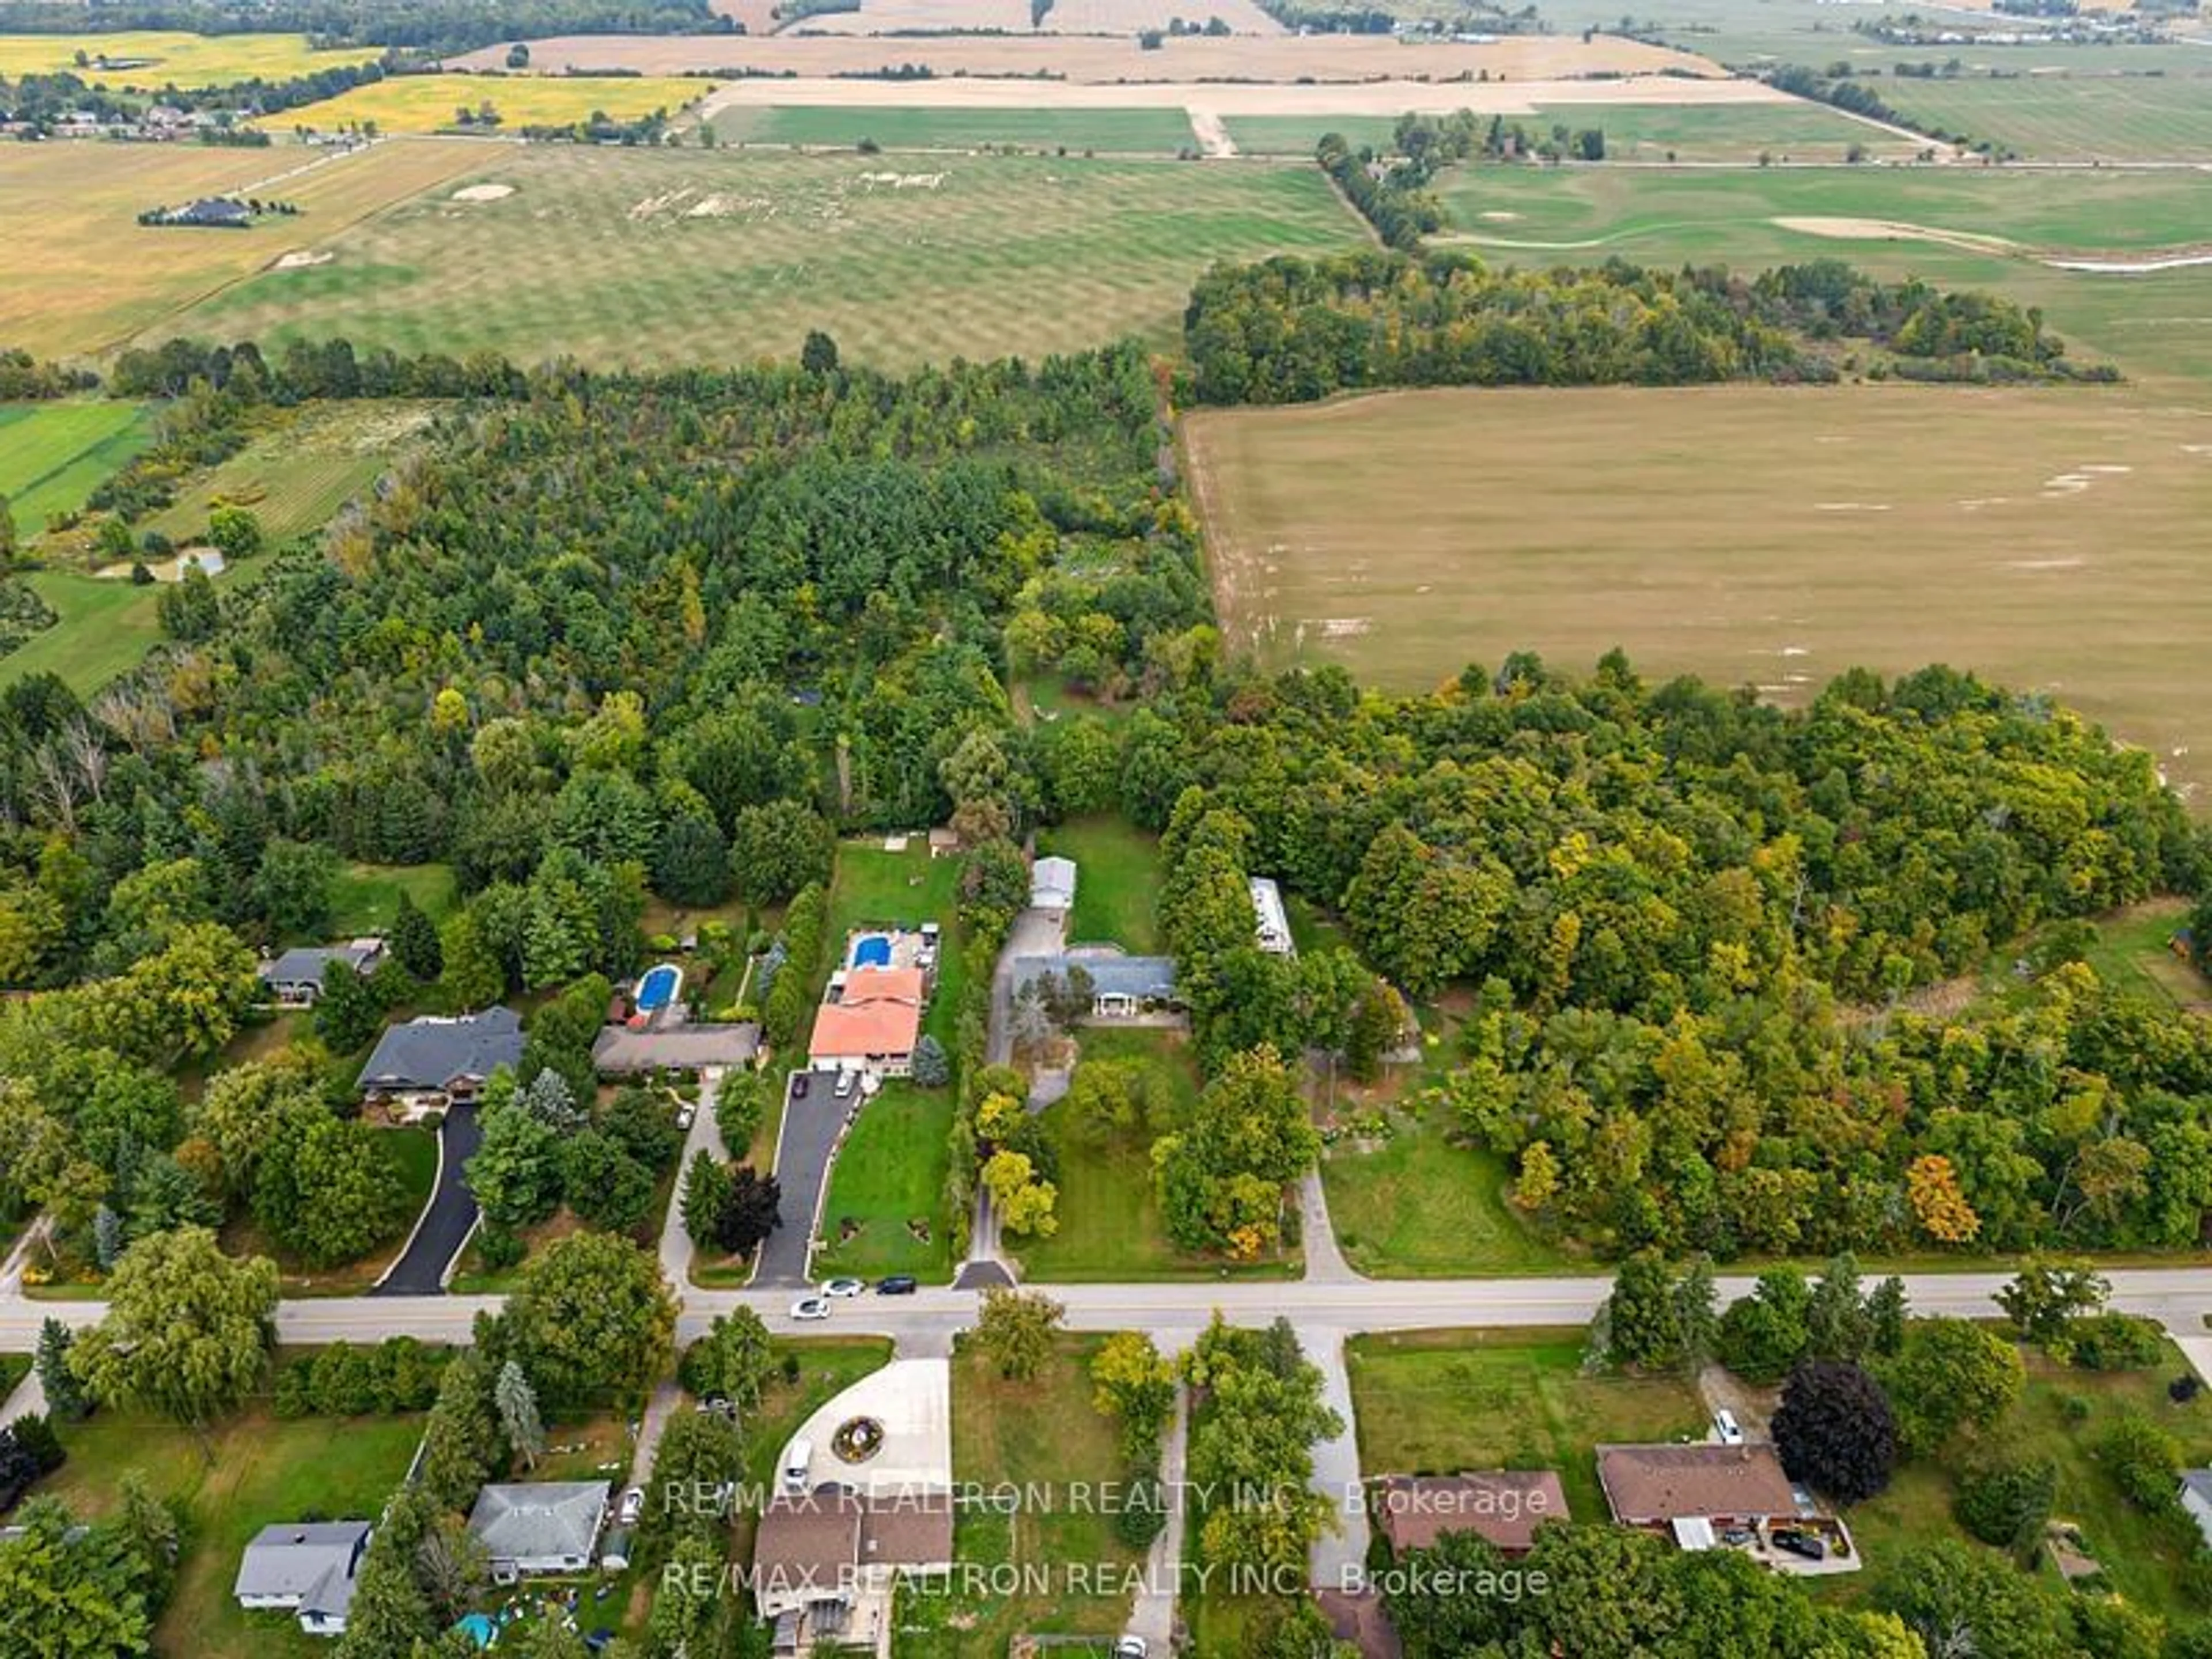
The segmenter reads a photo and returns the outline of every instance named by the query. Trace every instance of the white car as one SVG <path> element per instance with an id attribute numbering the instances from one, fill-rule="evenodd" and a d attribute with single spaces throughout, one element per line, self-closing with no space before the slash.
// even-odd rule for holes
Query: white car
<path id="1" fill-rule="evenodd" d="M 823 1296 L 814 1295 L 800 1298 L 793 1304 L 790 1310 L 790 1316 L 796 1321 L 817 1321 L 829 1319 L 832 1307 L 828 1298 Z"/>
<path id="2" fill-rule="evenodd" d="M 646 1494 L 643 1487 L 633 1486 L 625 1491 L 621 1498 L 617 1515 L 617 1524 L 623 1527 L 634 1527 L 641 1516 L 646 1500 Z"/>
<path id="3" fill-rule="evenodd" d="M 1116 1642 L 1113 1650 L 1115 1659 L 1146 1659 L 1148 1653 L 1148 1644 L 1143 1637 L 1130 1634 L 1121 1637 Z"/>
<path id="4" fill-rule="evenodd" d="M 821 1288 L 821 1295 L 833 1298 L 845 1298 L 856 1297 L 863 1293 L 867 1287 L 865 1280 L 851 1277 L 838 1277 L 825 1282 Z"/>
<path id="5" fill-rule="evenodd" d="M 687 1102 L 680 1107 L 676 1118 L 677 1127 L 681 1130 L 687 1131 L 691 1127 L 696 1117 L 696 1105 Z"/>
<path id="6" fill-rule="evenodd" d="M 1716 1437 L 1721 1444 L 1729 1446 L 1742 1445 L 1745 1441 L 1745 1436 L 1731 1410 L 1723 1407 L 1714 1414 L 1713 1427 Z"/>
<path id="7" fill-rule="evenodd" d="M 850 1096 L 854 1086 L 855 1073 L 849 1070 L 841 1069 L 837 1073 L 834 1091 L 834 1096 L 841 1100 Z"/>

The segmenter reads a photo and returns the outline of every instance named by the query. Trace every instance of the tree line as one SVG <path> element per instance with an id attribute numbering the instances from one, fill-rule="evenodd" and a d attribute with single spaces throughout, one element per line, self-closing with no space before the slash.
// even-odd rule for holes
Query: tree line
<path id="1" fill-rule="evenodd" d="M 1613 258 L 1599 267 L 1495 270 L 1471 254 L 1364 251 L 1316 259 L 1287 256 L 1206 272 L 1184 314 L 1189 395 L 1202 404 L 1269 404 L 1311 400 L 1347 390 L 1392 386 L 1692 384 L 1731 380 L 1826 381 L 1840 378 L 1838 357 L 1858 350 L 1874 358 L 1874 371 L 1964 380 L 2116 379 L 2110 368 L 2076 369 L 2038 310 L 1988 293 L 1942 291 L 1917 278 L 1887 283 L 1833 259 L 1779 268 L 1750 278 L 1717 267 L 1661 272 Z"/>
<path id="2" fill-rule="evenodd" d="M 732 21 L 716 15 L 708 0 L 499 0 L 479 5 L 463 0 L 118 0 L 100 8 L 93 26 L 101 32 L 173 31 L 216 35 L 273 32 L 306 33 L 318 48 L 381 45 L 428 58 L 452 55 L 513 40 L 571 34 L 735 33 Z M 86 36 L 88 25 L 85 9 L 65 0 L 0 0 L 0 33 Z"/>

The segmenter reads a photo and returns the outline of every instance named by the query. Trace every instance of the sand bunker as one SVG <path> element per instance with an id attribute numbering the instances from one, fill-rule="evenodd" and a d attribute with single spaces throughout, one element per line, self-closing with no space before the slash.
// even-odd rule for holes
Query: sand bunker
<path id="1" fill-rule="evenodd" d="M 335 258 L 334 253 L 329 251 L 292 251 L 285 253 L 274 262 L 271 269 L 276 270 L 287 270 L 307 268 L 329 263 Z"/>
<path id="2" fill-rule="evenodd" d="M 465 186 L 454 191 L 450 198 L 454 202 L 470 204 L 486 203 L 502 199 L 515 194 L 515 187 L 510 185 L 486 183 Z"/>
<path id="3" fill-rule="evenodd" d="M 885 187 L 899 190 L 915 188 L 934 191 L 941 187 L 946 175 L 943 173 L 906 174 L 886 172 L 870 172 L 860 175 L 860 183 L 872 187 Z"/>
<path id="4" fill-rule="evenodd" d="M 2008 255 L 2020 252 L 2020 245 L 2007 239 L 1967 232 L 1960 232 L 1871 218 L 1817 216 L 1782 216 L 1771 221 L 1779 228 L 1811 235 L 1838 240 L 1919 240 L 1952 246 L 1974 252 Z"/>
<path id="5" fill-rule="evenodd" d="M 2043 263 L 2053 269 L 2081 273 L 2124 275 L 2142 275 L 2212 264 L 2212 252 L 2180 254 L 2146 255 L 2133 258 L 2076 258 L 2067 259 L 2046 258 Z"/>
<path id="6" fill-rule="evenodd" d="M 1478 216 L 1482 221 L 1492 222 L 1509 222 L 1519 221 L 1522 216 L 1516 211 L 1498 210 L 1483 211 Z"/>

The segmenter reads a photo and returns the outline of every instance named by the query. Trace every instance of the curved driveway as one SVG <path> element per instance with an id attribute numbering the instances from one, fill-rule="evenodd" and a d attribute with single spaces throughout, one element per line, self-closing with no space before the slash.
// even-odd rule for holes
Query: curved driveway
<path id="1" fill-rule="evenodd" d="M 439 1131 L 441 1159 L 435 1186 L 402 1254 L 368 1294 L 376 1297 L 433 1297 L 443 1294 L 447 1274 L 476 1224 L 479 1209 L 465 1181 L 465 1166 L 480 1146 L 482 1136 L 475 1104 L 455 1105 L 447 1111 Z"/>

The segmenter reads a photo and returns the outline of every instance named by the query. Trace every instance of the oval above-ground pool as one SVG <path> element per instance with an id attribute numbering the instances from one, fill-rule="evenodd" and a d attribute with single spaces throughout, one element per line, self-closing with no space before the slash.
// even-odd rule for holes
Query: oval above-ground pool
<path id="1" fill-rule="evenodd" d="M 681 969 L 673 963 L 661 963 L 648 969 L 637 983 L 635 996 L 635 1004 L 641 1012 L 650 1013 L 657 1012 L 672 1003 L 678 995 L 682 978 Z"/>
<path id="2" fill-rule="evenodd" d="M 893 951 L 892 942 L 889 936 L 882 933 L 872 933 L 860 936 L 853 944 L 851 954 L 851 966 L 857 968 L 886 968 L 891 963 Z"/>

